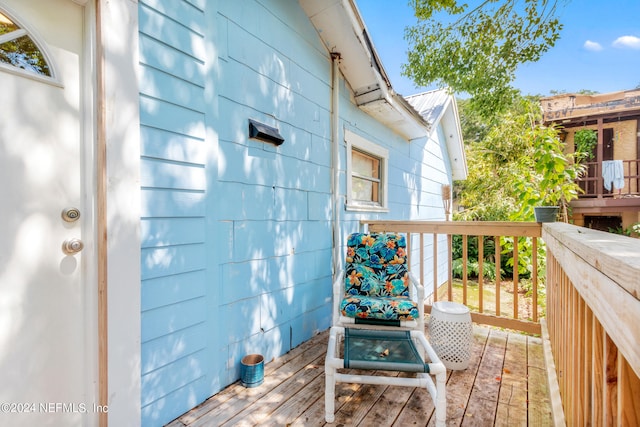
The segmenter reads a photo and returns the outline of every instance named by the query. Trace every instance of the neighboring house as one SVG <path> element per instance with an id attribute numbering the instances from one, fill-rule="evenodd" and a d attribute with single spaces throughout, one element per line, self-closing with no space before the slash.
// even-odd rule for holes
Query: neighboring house
<path id="1" fill-rule="evenodd" d="M 332 275 L 340 265 L 346 234 L 360 229 L 360 218 L 445 220 L 440 187 L 467 176 L 455 101 L 443 90 L 404 99 L 395 93 L 377 56 L 355 4 L 348 0 L 254 0 L 232 1 L 182 0 L 0 0 L 0 85 L 4 97 L 0 113 L 0 175 L 2 179 L 0 285 L 0 402 L 14 402 L 30 414 L 0 412 L 0 425 L 96 425 L 107 420 L 112 425 L 163 425 L 238 379 L 240 357 L 257 351 L 270 361 L 330 326 Z M 444 242 L 437 255 L 444 267 L 448 261 Z"/>
<path id="2" fill-rule="evenodd" d="M 581 129 L 590 129 L 597 133 L 598 145 L 593 149 L 592 158 L 585 161 L 586 173 L 580 180 L 580 185 L 583 191 L 579 198 L 571 202 L 572 218 L 575 224 L 607 231 L 611 229 L 627 229 L 632 225 L 640 221 L 640 89 L 596 95 L 563 94 L 541 99 L 545 125 L 553 123 L 562 128 L 567 146 L 574 150 L 574 134 Z"/>

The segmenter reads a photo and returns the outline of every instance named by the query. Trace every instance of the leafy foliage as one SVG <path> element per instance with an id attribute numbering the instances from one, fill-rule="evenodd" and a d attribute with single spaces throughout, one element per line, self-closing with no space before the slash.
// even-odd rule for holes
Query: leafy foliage
<path id="1" fill-rule="evenodd" d="M 455 0 L 411 0 L 419 24 L 406 29 L 405 37 L 409 43 L 408 61 L 402 71 L 418 85 L 427 86 L 434 83 L 451 88 L 455 93 L 468 93 L 479 107 L 482 114 L 489 115 L 494 111 L 503 111 L 519 94 L 511 85 L 518 65 L 528 62 L 535 62 L 557 41 L 562 25 L 556 17 L 556 0 L 484 0 L 475 8 Z M 454 22 L 444 22 L 443 14 L 449 15 Z"/>
<path id="2" fill-rule="evenodd" d="M 541 126 L 541 111 L 538 98 L 518 96 L 506 110 L 491 117 L 475 114 L 477 105 L 465 100 L 459 102 L 463 135 L 465 139 L 469 172 L 467 180 L 456 183 L 456 193 L 460 204 L 466 209 L 454 215 L 455 220 L 506 221 L 530 221 L 534 219 L 533 209 L 535 205 L 545 204 L 566 206 L 580 191 L 574 179 L 583 171 L 583 166 L 576 164 L 558 137 L 558 129 Z M 517 269 L 522 277 L 531 276 L 531 262 L 533 255 L 533 247 L 530 239 L 519 239 L 519 253 Z M 502 252 L 505 256 L 501 273 L 509 277 L 514 269 L 513 250 L 513 238 L 503 237 L 500 243 Z M 539 277 L 543 276 L 544 244 L 538 245 Z M 478 259 L 469 245 L 469 268 L 473 268 L 473 264 Z M 461 246 L 454 254 L 454 259 L 461 256 Z M 454 246 L 462 244 L 454 239 Z"/>
<path id="3" fill-rule="evenodd" d="M 575 154 L 577 162 L 587 161 L 593 159 L 593 151 L 597 144 L 598 137 L 596 131 L 589 129 L 582 129 L 575 132 L 574 134 Z"/>
<path id="4" fill-rule="evenodd" d="M 580 190 L 576 180 L 584 170 L 584 165 L 572 161 L 573 154 L 564 153 L 564 145 L 558 137 L 558 132 L 556 128 L 538 125 L 527 130 L 526 135 L 532 145 L 526 156 L 522 160 L 522 174 L 513 183 L 520 209 L 511 215 L 511 220 L 530 220 L 533 216 L 533 207 L 538 206 L 560 206 L 566 217 L 569 202 L 577 197 Z"/>
<path id="5" fill-rule="evenodd" d="M 469 100 L 459 100 L 463 137 L 466 143 L 466 152 L 469 174 L 465 181 L 456 183 L 456 191 L 459 203 L 465 207 L 464 211 L 456 215 L 455 219 L 462 220 L 509 221 L 513 213 L 519 210 L 518 198 L 513 185 L 522 176 L 525 159 L 532 152 L 532 142 L 527 137 L 526 132 L 533 126 L 536 119 L 540 115 L 536 99 L 520 96 L 513 101 L 505 112 L 497 113 L 492 117 L 487 117 L 477 112 L 478 106 Z"/>

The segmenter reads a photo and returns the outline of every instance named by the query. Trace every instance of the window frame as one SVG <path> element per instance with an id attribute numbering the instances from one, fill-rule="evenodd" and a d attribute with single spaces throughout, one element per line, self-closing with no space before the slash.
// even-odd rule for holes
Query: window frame
<path id="1" fill-rule="evenodd" d="M 4 62 L 0 62 L 0 70 L 12 74 L 52 85 L 59 87 L 64 87 L 59 77 L 56 64 L 52 57 L 44 40 L 37 30 L 21 19 L 11 9 L 4 5 L 0 5 L 0 12 L 19 27 L 20 37 L 26 36 L 30 38 L 43 57 L 49 68 L 50 75 L 49 76 L 15 66 Z"/>
<path id="2" fill-rule="evenodd" d="M 347 158 L 346 171 L 346 191 L 347 195 L 346 204 L 346 210 L 353 211 L 388 212 L 388 165 L 389 151 L 382 147 L 349 130 L 345 129 L 344 135 L 344 139 L 346 143 Z M 353 192 L 353 178 L 362 178 L 353 172 L 353 150 L 378 160 L 380 168 L 378 182 L 379 202 L 368 202 L 354 199 Z M 376 179 L 371 179 L 371 182 L 376 182 Z M 370 180 L 368 177 L 364 179 Z"/>

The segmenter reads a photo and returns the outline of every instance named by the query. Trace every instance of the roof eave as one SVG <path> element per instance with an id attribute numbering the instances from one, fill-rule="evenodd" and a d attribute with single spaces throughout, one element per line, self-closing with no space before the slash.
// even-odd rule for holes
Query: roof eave
<path id="1" fill-rule="evenodd" d="M 374 47 L 362 18 L 353 0 L 328 0 L 321 2 L 313 0 L 298 0 L 301 6 L 315 27 L 329 52 L 340 54 L 340 71 L 353 90 L 357 106 L 380 122 L 388 126 L 408 140 L 424 137 L 428 134 L 430 128 L 428 123 L 399 95 L 395 92 Z"/>

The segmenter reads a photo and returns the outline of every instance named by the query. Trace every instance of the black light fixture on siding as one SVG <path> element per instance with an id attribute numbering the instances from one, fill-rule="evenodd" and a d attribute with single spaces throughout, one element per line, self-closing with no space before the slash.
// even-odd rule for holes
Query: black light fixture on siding
<path id="1" fill-rule="evenodd" d="M 255 139 L 274 144 L 278 146 L 284 142 L 284 138 L 280 134 L 278 129 L 256 121 L 249 118 L 249 137 Z"/>

